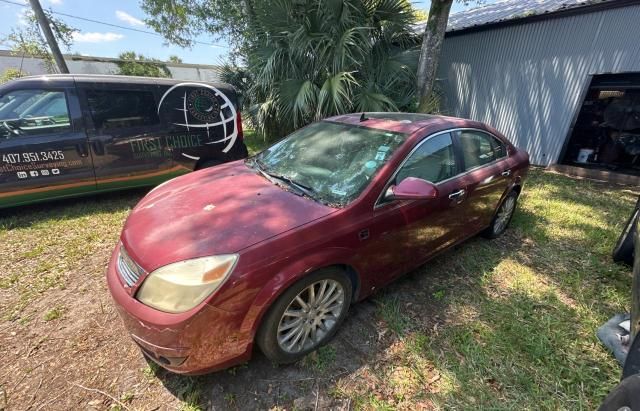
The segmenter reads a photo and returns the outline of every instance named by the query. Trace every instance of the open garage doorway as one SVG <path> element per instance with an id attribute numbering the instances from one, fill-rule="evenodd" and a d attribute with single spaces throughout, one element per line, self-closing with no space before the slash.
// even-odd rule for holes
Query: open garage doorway
<path id="1" fill-rule="evenodd" d="M 594 75 L 592 81 L 569 137 L 561 163 L 570 166 L 640 176 L 640 73 Z"/>

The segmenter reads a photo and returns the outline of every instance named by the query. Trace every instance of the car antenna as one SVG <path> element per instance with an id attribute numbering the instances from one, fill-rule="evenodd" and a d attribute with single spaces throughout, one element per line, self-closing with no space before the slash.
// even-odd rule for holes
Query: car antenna
<path id="1" fill-rule="evenodd" d="M 369 119 L 365 116 L 365 112 L 362 112 L 362 114 L 359 121 L 362 122 L 367 120 Z"/>

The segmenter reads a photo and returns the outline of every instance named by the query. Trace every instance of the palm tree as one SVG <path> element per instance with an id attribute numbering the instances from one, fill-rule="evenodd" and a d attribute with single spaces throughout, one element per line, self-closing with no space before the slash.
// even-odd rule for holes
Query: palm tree
<path id="1" fill-rule="evenodd" d="M 255 3 L 255 13 L 251 30 L 257 35 L 246 60 L 253 75 L 251 114 L 265 135 L 281 136 L 310 122 L 336 114 L 366 111 L 396 111 L 414 106 L 419 39 L 412 28 L 416 17 L 408 0 L 267 0 Z"/>

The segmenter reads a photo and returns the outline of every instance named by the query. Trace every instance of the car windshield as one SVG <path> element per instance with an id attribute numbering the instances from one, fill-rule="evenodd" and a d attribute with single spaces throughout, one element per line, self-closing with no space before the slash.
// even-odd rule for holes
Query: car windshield
<path id="1" fill-rule="evenodd" d="M 405 134 L 391 132 L 338 123 L 324 121 L 312 124 L 291 134 L 287 137 L 254 157 L 256 165 L 269 175 L 285 182 L 307 195 L 328 204 L 341 206 L 347 204 L 359 196 L 379 169 L 385 164 L 394 152 L 405 140 Z"/>

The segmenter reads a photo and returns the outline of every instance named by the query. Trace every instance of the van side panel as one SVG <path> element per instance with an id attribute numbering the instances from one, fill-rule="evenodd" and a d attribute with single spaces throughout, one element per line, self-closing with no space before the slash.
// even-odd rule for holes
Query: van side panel
<path id="1" fill-rule="evenodd" d="M 12 83 L 0 89 L 0 178 L 0 207 L 14 206 L 53 198 L 87 194 L 96 191 L 95 175 L 76 91 L 72 80 L 50 84 L 37 80 Z"/>
<path id="2" fill-rule="evenodd" d="M 120 188 L 153 185 L 180 174 L 173 164 L 170 151 L 159 143 L 165 132 L 165 127 L 160 120 L 156 112 L 157 96 L 157 87 L 153 84 L 134 84 L 107 82 L 92 82 L 78 84 L 80 100 L 84 108 L 84 115 L 91 152 L 93 157 L 98 190 L 110 190 Z"/>
<path id="3" fill-rule="evenodd" d="M 247 152 L 238 123 L 239 111 L 235 90 L 229 86 L 217 84 L 185 82 L 171 85 L 159 84 L 160 99 L 158 113 L 166 123 L 168 132 L 166 143 L 172 150 L 174 162 L 187 168 L 197 166 L 208 166 L 236 160 L 247 157 Z"/>
<path id="4" fill-rule="evenodd" d="M 189 171 L 247 157 L 247 151 L 239 125 L 239 110 L 235 90 L 229 85 L 150 78 L 107 75 L 51 75 L 18 79 L 0 87 L 0 208 L 53 199 L 142 186 L 153 186 Z M 12 92 L 19 93 L 4 101 L 2 97 Z"/>

